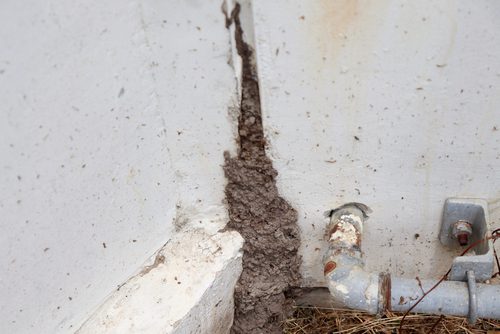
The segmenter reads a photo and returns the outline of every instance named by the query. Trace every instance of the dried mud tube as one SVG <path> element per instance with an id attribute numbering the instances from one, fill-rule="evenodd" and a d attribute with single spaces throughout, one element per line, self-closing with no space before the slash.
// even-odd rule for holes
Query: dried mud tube
<path id="1" fill-rule="evenodd" d="M 345 334 L 372 333 L 399 333 L 398 329 L 403 315 L 394 313 L 387 312 L 385 316 L 379 318 L 360 311 L 339 309 L 296 308 L 293 317 L 286 320 L 284 324 L 284 334 L 320 334 L 341 333 Z M 476 334 L 483 333 L 487 334 L 500 333 L 500 321 L 494 320 L 481 319 L 473 326 L 469 325 L 465 318 L 449 316 L 444 317 L 438 322 L 441 317 L 436 315 L 416 314 L 410 314 L 406 316 L 403 330 L 401 334 L 421 333 L 450 334 Z M 437 322 L 437 326 L 433 327 Z"/>
<path id="2" fill-rule="evenodd" d="M 224 170 L 228 182 L 225 191 L 229 214 L 228 228 L 238 231 L 245 240 L 243 248 L 243 270 L 235 289 L 235 315 L 231 333 L 282 333 L 282 324 L 291 308 L 284 294 L 291 287 L 299 285 L 300 281 L 298 248 L 300 244 L 296 211 L 279 195 L 276 183 L 277 173 L 265 151 L 265 140 L 262 122 L 259 87 L 253 49 L 243 40 L 243 32 L 240 21 L 240 4 L 236 5 L 230 16 L 226 21 L 226 25 L 235 24 L 235 39 L 238 53 L 242 60 L 242 82 L 240 111 L 238 119 L 238 137 L 239 149 L 236 157 L 231 157 L 226 151 Z"/>

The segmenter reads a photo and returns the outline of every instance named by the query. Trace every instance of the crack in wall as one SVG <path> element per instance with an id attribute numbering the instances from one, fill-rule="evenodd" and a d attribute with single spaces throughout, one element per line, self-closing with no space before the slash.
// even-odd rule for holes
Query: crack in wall
<path id="1" fill-rule="evenodd" d="M 241 100 L 238 121 L 238 138 L 239 148 L 237 156 L 231 157 L 227 151 L 224 155 L 225 159 L 224 171 L 228 182 L 225 191 L 230 220 L 227 227 L 239 232 L 245 240 L 243 248 L 243 270 L 235 289 L 235 317 L 231 333 L 282 333 L 281 324 L 289 312 L 292 302 L 286 298 L 285 293 L 292 287 L 299 286 L 301 279 L 299 270 L 301 260 L 298 252 L 300 241 L 296 210 L 280 196 L 276 184 L 277 171 L 273 167 L 271 160 L 266 155 L 266 145 L 262 119 L 258 78 L 253 49 L 243 40 L 243 31 L 240 20 L 240 4 L 236 3 L 230 17 L 226 15 L 226 27 L 234 22 L 236 48 L 242 61 Z"/>

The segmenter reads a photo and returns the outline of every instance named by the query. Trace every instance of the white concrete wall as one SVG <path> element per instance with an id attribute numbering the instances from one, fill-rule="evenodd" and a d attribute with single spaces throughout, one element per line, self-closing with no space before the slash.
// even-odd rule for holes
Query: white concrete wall
<path id="1" fill-rule="evenodd" d="M 436 277 L 450 265 L 450 254 L 440 246 L 437 238 L 444 199 L 455 196 L 485 198 L 490 202 L 492 221 L 500 223 L 500 21 L 500 3 L 496 1 L 355 1 L 348 0 L 294 1 L 275 1 L 255 0 L 253 4 L 258 65 L 265 126 L 271 154 L 279 174 L 279 191 L 298 209 L 302 238 L 303 273 L 306 285 L 323 285 L 320 260 L 324 250 L 323 236 L 325 223 L 323 212 L 350 201 L 364 202 L 374 210 L 366 226 L 363 248 L 369 269 L 384 270 L 409 277 Z"/>
<path id="2" fill-rule="evenodd" d="M 224 150 L 233 148 L 233 133 L 227 107 L 233 104 L 236 88 L 233 71 L 229 64 L 230 44 L 219 1 L 26 1 L 6 0 L 0 2 L 0 199 L 0 284 L 0 333 L 65 333 L 74 331 L 116 287 L 138 271 L 145 260 L 163 245 L 195 214 L 207 211 L 219 220 L 225 221 L 225 210 L 222 205 L 224 180 L 221 164 Z"/>
<path id="3" fill-rule="evenodd" d="M 81 332 L 143 328 L 159 321 L 170 321 L 167 305 L 153 318 L 105 318 L 110 306 L 123 305 L 121 316 L 147 305 L 162 281 L 149 281 L 183 268 L 175 261 L 159 263 L 152 275 L 140 276 L 141 265 L 160 248 L 178 253 L 185 241 L 194 257 L 199 251 L 211 264 L 210 275 L 186 301 L 199 304 L 198 315 L 185 306 L 170 329 L 191 331 L 190 323 L 201 323 L 212 329 L 202 313 L 214 307 L 207 295 L 223 296 L 225 311 L 231 302 L 224 287 L 232 284 L 239 271 L 237 237 L 226 239 L 227 255 L 212 261 L 203 244 L 225 240 L 225 236 L 214 234 L 226 221 L 223 197 L 222 151 L 233 148 L 235 119 L 227 110 L 237 102 L 229 32 L 225 29 L 219 1 L 23 1 L 5 0 L 0 3 L 0 225 L 4 231 L 0 235 L 0 333 L 72 333 L 93 313 Z M 408 276 L 433 277 L 450 262 L 449 254 L 438 243 L 439 218 L 445 197 L 471 196 L 489 199 L 493 221 L 500 222 L 499 164 L 500 110 L 500 5 L 494 1 L 275 1 L 253 0 L 254 31 L 255 41 L 268 149 L 278 171 L 280 192 L 299 210 L 305 285 L 322 285 L 320 259 L 323 253 L 324 211 L 349 201 L 364 202 L 374 210 L 366 229 L 363 245 L 369 268 Z M 197 229 L 197 223 L 209 229 L 209 236 L 196 243 L 177 230 Z M 158 290 L 175 303 L 182 290 Z M 130 278 L 129 283 L 112 296 L 117 286 Z M 133 301 L 123 304 L 130 291 Z M 222 312 L 213 319 L 224 319 Z"/>

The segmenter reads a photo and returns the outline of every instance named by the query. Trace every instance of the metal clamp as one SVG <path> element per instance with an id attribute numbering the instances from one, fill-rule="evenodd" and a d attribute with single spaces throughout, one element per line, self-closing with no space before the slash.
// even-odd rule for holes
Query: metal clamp
<path id="1" fill-rule="evenodd" d="M 468 321 L 470 325 L 474 324 L 477 320 L 478 316 L 476 315 L 478 314 L 477 309 L 477 289 L 475 276 L 474 271 L 466 271 L 468 288 L 469 296 L 469 308 Z"/>
<path id="2" fill-rule="evenodd" d="M 491 221 L 489 215 L 488 204 L 485 200 L 468 198 L 449 198 L 445 202 L 441 224 L 441 228 L 439 236 L 440 242 L 445 246 L 449 248 L 461 249 L 461 244 L 472 244 L 484 239 L 490 235 L 488 224 Z M 491 278 L 493 274 L 494 264 L 493 244 L 491 239 L 486 242 L 482 242 L 474 248 L 475 255 L 461 256 L 457 256 L 453 260 L 451 271 L 448 276 L 448 280 L 459 281 L 467 281 L 466 271 L 473 271 L 477 282 L 483 282 Z"/>

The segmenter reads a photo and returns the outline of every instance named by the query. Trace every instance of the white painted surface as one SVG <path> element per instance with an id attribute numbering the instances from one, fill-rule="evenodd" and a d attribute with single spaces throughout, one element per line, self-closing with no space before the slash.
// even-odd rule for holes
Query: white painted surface
<path id="1" fill-rule="evenodd" d="M 223 151 L 233 147 L 233 131 L 228 120 L 228 108 L 235 96 L 234 72 L 227 62 L 230 53 L 229 38 L 220 9 L 220 1 L 21 1 L 8 0 L 0 2 L 0 186 L 0 284 L 0 333 L 71 333 L 115 288 L 138 270 L 144 261 L 174 235 L 175 223 L 180 226 L 199 210 L 208 210 L 224 220 L 225 210 L 222 206 L 224 179 L 221 167 Z"/>
<path id="2" fill-rule="evenodd" d="M 322 212 L 350 201 L 361 202 L 371 207 L 373 212 L 365 227 L 363 248 L 369 270 L 385 270 L 408 277 L 437 277 L 451 262 L 450 254 L 438 244 L 438 235 L 441 211 L 445 198 L 458 196 L 485 198 L 490 202 L 492 220 L 500 223 L 500 20 L 500 4 L 496 1 L 275 1 L 255 0 L 253 5 L 258 64 L 265 126 L 271 155 L 278 171 L 280 191 L 299 212 L 302 237 L 303 272 L 306 285 L 324 285 L 320 260 L 325 248 L 323 237 L 326 222 Z"/>
<path id="3" fill-rule="evenodd" d="M 106 1 L 4 1 L 0 2 L 0 134 L 0 218 L 0 284 L 0 333 L 71 333 L 121 283 L 136 273 L 142 262 L 173 237 L 185 241 L 175 230 L 195 217 L 216 216 L 219 223 L 208 224 L 211 236 L 224 222 L 222 152 L 233 147 L 234 129 L 227 109 L 236 101 L 234 73 L 229 64 L 230 44 L 218 1 Z M 499 162 L 500 110 L 500 5 L 494 1 L 469 2 L 435 1 L 404 2 L 388 1 L 253 1 L 255 32 L 245 32 L 256 44 L 264 115 L 270 153 L 279 172 L 279 186 L 284 196 L 299 210 L 305 285 L 323 284 L 320 260 L 323 253 L 324 211 L 350 201 L 367 203 L 374 211 L 366 226 L 363 245 L 369 268 L 408 276 L 434 277 L 450 260 L 437 241 L 440 213 L 446 196 L 473 196 L 489 199 L 493 222 L 500 219 L 500 187 Z M 211 272 L 215 286 L 203 281 L 186 303 L 199 301 L 199 309 L 178 311 L 178 330 L 191 331 L 189 315 L 199 324 L 214 298 L 204 299 L 211 287 L 215 296 L 224 295 L 224 310 L 230 310 L 229 292 L 220 288 L 233 284 L 238 272 L 234 243 L 227 258 L 216 256 Z M 157 289 L 159 282 L 147 281 L 131 306 L 137 307 Z M 112 326 L 148 325 L 143 313 L 136 321 L 115 322 Z M 118 302 L 124 295 L 115 293 L 106 303 Z M 160 271 L 151 271 L 147 279 L 157 279 Z M 175 296 L 183 290 L 165 291 L 165 296 Z M 225 262 L 230 271 L 216 270 Z M 186 250 L 198 251 L 186 240 Z M 164 308 L 159 310 L 161 319 L 167 320 Z M 171 251 L 182 251 L 182 242 Z"/>
<path id="4" fill-rule="evenodd" d="M 170 333 L 183 334 L 206 333 L 228 333 L 233 321 L 233 288 L 241 272 L 241 249 L 244 239 L 236 232 L 229 232 L 210 234 L 204 230 L 188 230 L 178 234 L 156 255 L 165 257 L 164 262 L 132 278 L 102 305 L 77 333 L 81 334 L 106 333 Z"/>

